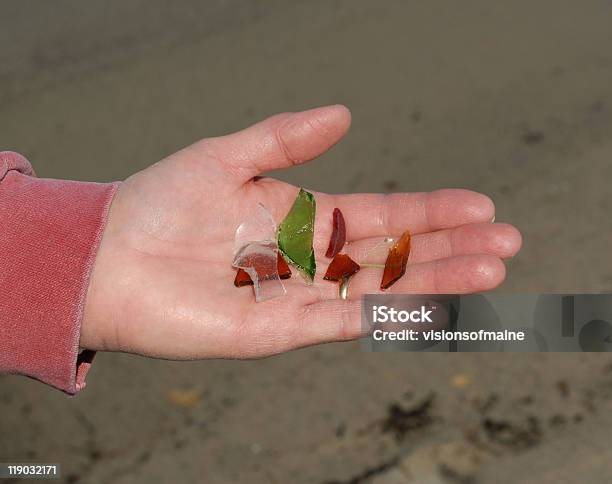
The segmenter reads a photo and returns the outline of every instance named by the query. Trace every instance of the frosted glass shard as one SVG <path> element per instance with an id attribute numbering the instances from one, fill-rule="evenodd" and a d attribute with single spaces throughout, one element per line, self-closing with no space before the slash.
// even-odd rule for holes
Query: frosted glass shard
<path id="1" fill-rule="evenodd" d="M 256 242 L 259 243 L 272 243 L 276 244 L 276 238 L 277 226 L 270 212 L 259 202 L 256 207 L 238 227 L 235 232 L 234 251 L 235 255 L 244 247 L 250 243 Z"/>
<path id="2" fill-rule="evenodd" d="M 292 273 L 287 263 L 279 251 L 277 254 L 277 267 L 280 279 L 289 279 Z M 237 287 L 243 287 L 247 285 L 253 285 L 253 282 L 247 272 L 242 269 L 238 269 L 235 277 L 234 284 Z"/>
<path id="3" fill-rule="evenodd" d="M 252 242 L 242 247 L 236 255 L 233 262 L 233 266 L 244 270 L 250 277 L 253 282 L 256 302 L 260 302 L 284 295 L 286 291 L 281 281 L 278 271 L 278 249 L 275 243 L 268 243 Z"/>
<path id="4" fill-rule="evenodd" d="M 355 261 L 362 265 L 368 265 L 384 267 L 385 262 L 389 252 L 395 241 L 393 238 L 386 238 L 369 247 L 363 247 L 358 250 L 355 250 L 352 255 Z"/>

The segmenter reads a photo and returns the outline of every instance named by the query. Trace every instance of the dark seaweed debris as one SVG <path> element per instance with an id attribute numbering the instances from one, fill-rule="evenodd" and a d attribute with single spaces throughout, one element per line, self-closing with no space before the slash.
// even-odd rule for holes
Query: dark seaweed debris
<path id="1" fill-rule="evenodd" d="M 392 433 L 398 441 L 403 439 L 410 432 L 427 426 L 433 423 L 434 419 L 432 415 L 432 411 L 435 395 L 431 394 L 415 405 L 407 408 L 403 405 L 398 403 L 394 403 L 389 406 L 386 417 L 382 423 L 381 429 L 383 433 Z"/>
<path id="2" fill-rule="evenodd" d="M 538 144 L 544 141 L 545 137 L 544 133 L 540 131 L 536 130 L 528 130 L 521 137 L 524 144 L 530 146 Z"/>
<path id="3" fill-rule="evenodd" d="M 346 480 L 336 480 L 326 481 L 322 484 L 361 484 L 365 482 L 368 482 L 371 478 L 383 473 L 394 467 L 398 464 L 399 459 L 395 457 L 378 465 L 371 467 L 367 468 L 356 475 L 351 477 Z"/>
<path id="4" fill-rule="evenodd" d="M 530 416 L 522 423 L 517 424 L 504 420 L 495 420 L 490 418 L 486 418 L 482 421 L 482 425 L 489 440 L 492 442 L 515 451 L 524 450 L 538 444 L 542 438 L 542 432 L 539 421 L 536 417 Z"/>

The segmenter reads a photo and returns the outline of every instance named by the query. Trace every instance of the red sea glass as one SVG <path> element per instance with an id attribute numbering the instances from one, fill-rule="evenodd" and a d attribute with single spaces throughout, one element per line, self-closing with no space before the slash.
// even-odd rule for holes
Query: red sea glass
<path id="1" fill-rule="evenodd" d="M 291 271 L 287 263 L 279 252 L 277 255 L 277 264 L 278 274 L 281 279 L 287 279 L 291 277 Z M 253 281 L 247 272 L 243 269 L 238 269 L 234 282 L 235 287 L 242 287 L 248 285 L 253 285 Z"/>
<path id="2" fill-rule="evenodd" d="M 402 234 L 402 235 L 389 251 L 386 261 L 381 283 L 380 288 L 382 290 L 386 290 L 404 275 L 409 256 L 411 244 L 411 236 L 408 230 Z"/>
<path id="3" fill-rule="evenodd" d="M 236 254 L 233 264 L 236 268 L 243 269 L 249 276 L 253 282 L 256 303 L 284 295 L 286 292 L 278 273 L 278 250 L 275 243 L 269 243 L 265 244 L 254 242 L 246 245 Z"/>
<path id="4" fill-rule="evenodd" d="M 345 278 L 349 277 L 360 270 L 360 266 L 347 255 L 345 254 L 337 254 L 329 265 L 324 278 L 325 280 L 334 281 L 340 281 Z"/>
<path id="5" fill-rule="evenodd" d="M 346 231 L 344 218 L 342 212 L 336 207 L 333 212 L 332 225 L 332 233 L 327 251 L 325 255 L 329 258 L 333 258 L 341 251 L 345 244 L 346 240 Z"/>

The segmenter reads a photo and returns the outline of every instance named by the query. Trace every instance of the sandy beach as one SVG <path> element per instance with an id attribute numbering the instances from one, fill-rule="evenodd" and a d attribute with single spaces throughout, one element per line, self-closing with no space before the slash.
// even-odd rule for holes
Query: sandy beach
<path id="1" fill-rule="evenodd" d="M 514 223 L 523 233 L 524 248 L 507 266 L 509 276 L 499 292 L 607 292 L 612 288 L 612 28 L 612 3 L 600 1 L 430 2 L 343 0 L 301 2 L 216 0 L 212 1 L 48 2 L 30 0 L 0 5 L 0 147 L 25 153 L 41 177 L 103 181 L 120 180 L 200 138 L 232 132 L 274 113 L 339 102 L 349 106 L 354 125 L 345 140 L 315 162 L 271 175 L 314 190 L 333 192 L 425 191 L 445 187 L 463 187 L 487 193 L 497 204 L 497 221 Z M 473 354 L 365 353 L 356 342 L 310 348 L 258 361 L 167 362 L 119 354 L 98 354 L 85 389 L 76 399 L 22 377 L 0 375 L 0 461 L 61 462 L 65 483 L 141 483 L 200 482 L 213 483 L 604 482 L 612 472 L 609 447 L 612 418 L 612 357 L 604 354 Z"/>

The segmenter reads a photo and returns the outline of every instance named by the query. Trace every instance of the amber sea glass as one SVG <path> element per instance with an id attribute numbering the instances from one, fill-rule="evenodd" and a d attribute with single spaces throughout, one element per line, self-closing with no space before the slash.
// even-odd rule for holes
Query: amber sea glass
<path id="1" fill-rule="evenodd" d="M 345 254 L 337 254 L 329 265 L 324 278 L 325 280 L 334 281 L 340 281 L 343 279 L 351 276 L 360 270 L 360 266 L 347 255 Z"/>
<path id="2" fill-rule="evenodd" d="M 391 247 L 387 257 L 383 274 L 380 287 L 381 290 L 386 290 L 404 275 L 409 256 L 411 243 L 411 237 L 409 231 L 405 231 L 398 241 Z"/>

